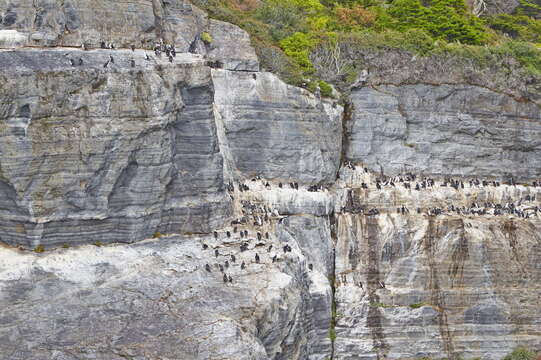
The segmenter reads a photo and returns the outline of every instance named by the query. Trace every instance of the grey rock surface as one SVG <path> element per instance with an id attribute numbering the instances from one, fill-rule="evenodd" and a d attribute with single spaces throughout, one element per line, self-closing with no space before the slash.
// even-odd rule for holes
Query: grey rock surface
<path id="1" fill-rule="evenodd" d="M 492 177 L 503 179 L 529 180 L 538 177 L 541 172 L 541 107 L 531 102 L 520 102 L 507 95 L 479 87 L 466 85 L 433 85 L 418 84 L 401 86 L 387 85 L 363 87 L 352 92 L 351 99 L 354 107 L 352 119 L 348 125 L 350 135 L 346 152 L 348 159 L 366 163 L 372 170 L 390 175 L 408 171 L 427 174 Z"/>
<path id="2" fill-rule="evenodd" d="M 521 3 L 517 0 L 501 0 L 483 1 L 483 2 L 472 0 L 467 0 L 466 2 L 472 11 L 476 9 L 479 11 L 479 15 L 492 15 L 506 13 L 511 14 Z"/>
<path id="3" fill-rule="evenodd" d="M 273 234 L 262 247 L 251 235 L 251 240 L 241 240 L 237 233 L 229 240 L 221 230 L 218 240 L 211 236 L 168 236 L 131 245 L 113 245 L 102 247 L 88 245 L 73 249 L 59 249 L 40 255 L 4 248 L 0 249 L 0 303 L 3 307 L 0 326 L 0 359 L 184 359 L 306 359 L 323 360 L 329 358 L 331 353 L 330 341 L 326 339 L 330 318 L 331 288 L 323 268 L 308 269 L 306 256 L 311 257 L 310 248 L 322 244 L 311 244 L 312 231 L 320 231 L 322 243 L 330 239 L 325 234 L 328 229 L 324 221 L 316 221 L 307 233 L 295 227 L 295 236 L 284 239 L 275 236 L 276 218 L 258 230 L 270 230 Z M 281 247 L 285 242 L 293 248 L 291 252 L 283 253 Z M 241 228 L 254 235 L 254 228 L 248 225 Z M 283 223 L 281 231 L 289 231 L 290 226 Z M 224 272 L 232 282 L 223 283 Z M 239 249 L 242 243 L 248 244 L 247 251 Z M 270 244 L 275 248 L 270 252 L 265 251 Z M 255 262 L 255 254 L 259 254 L 260 262 Z M 278 261 L 271 260 L 276 254 Z"/>
<path id="4" fill-rule="evenodd" d="M 499 221 L 486 219 L 465 219 L 458 217 L 432 219 L 412 215 L 406 216 L 386 214 L 375 217 L 351 215 L 340 216 L 338 221 L 339 241 L 337 245 L 337 339 L 335 343 L 335 359 L 374 359 L 384 357 L 392 359 L 433 358 L 454 358 L 460 355 L 465 358 L 501 359 L 513 348 L 520 345 L 532 348 L 539 348 L 540 325 L 539 286 L 541 271 L 538 264 L 541 249 L 540 222 L 516 220 Z"/>
<path id="5" fill-rule="evenodd" d="M 206 47 L 207 49 L 206 56 L 210 59 L 221 63 L 221 67 L 226 70 L 241 71 L 259 71 L 259 62 L 255 51 L 252 47 L 249 35 L 243 30 L 236 26 L 229 23 L 211 19 L 209 22 L 208 32 L 212 40 Z"/>
<path id="6" fill-rule="evenodd" d="M 350 192 L 353 200 L 344 197 L 337 202 L 344 204 L 336 222 L 335 268 L 336 338 L 334 345 L 334 359 L 374 359 L 386 357 L 391 359 L 458 358 L 502 359 L 515 346 L 524 346 L 539 350 L 538 340 L 541 333 L 539 308 L 541 267 L 538 260 L 541 250 L 540 217 L 461 215 L 449 209 L 491 203 L 504 205 L 514 202 L 526 211 L 541 206 L 541 187 L 521 186 L 479 186 L 466 183 L 463 188 L 455 189 L 437 180 L 434 187 L 419 190 L 407 189 L 398 180 L 396 185 L 382 185 L 379 191 L 375 183 L 377 176 L 358 169 L 342 169 L 337 186 Z M 348 201 L 379 210 L 379 214 L 370 216 L 344 207 Z M 444 209 L 441 216 L 428 216 L 425 211 L 430 208 Z M 396 210 L 406 206 L 407 214 Z"/>
<path id="7" fill-rule="evenodd" d="M 200 57 L 186 54 L 178 57 L 172 65 L 162 60 L 146 61 L 142 51 L 75 51 L 57 49 L 46 51 L 0 51 L 2 87 L 0 91 L 2 102 L 0 110 L 0 212 L 0 239 L 8 244 L 59 246 L 65 243 L 131 241 L 144 239 L 156 232 L 208 232 L 227 219 L 230 207 L 223 185 L 223 161 L 219 150 L 213 113 L 213 87 L 209 69 Z M 136 61 L 136 68 L 131 67 L 131 60 Z M 79 59 L 85 61 L 79 67 Z"/>
<path id="8" fill-rule="evenodd" d="M 333 182 L 339 166 L 342 137 L 341 132 L 342 127 L 341 120 L 342 108 L 327 101 L 321 101 L 305 90 L 287 85 L 274 75 L 266 72 L 258 73 L 236 72 L 221 70 L 213 70 L 212 75 L 216 90 L 215 99 L 221 146 L 227 154 L 225 158 L 230 173 L 235 178 L 244 178 L 256 176 L 280 180 L 284 182 L 297 181 L 305 183 Z"/>
<path id="9" fill-rule="evenodd" d="M 500 359 L 519 344 L 541 352 L 541 150 L 540 85 L 508 59 L 501 59 L 507 78 L 448 59 L 416 58 L 404 53 L 363 54 L 368 70 L 364 87 L 352 89 L 353 112 L 345 111 L 332 99 L 320 99 L 305 90 L 288 85 L 270 73 L 258 72 L 258 62 L 246 33 L 233 25 L 212 20 L 185 0 L 76 1 L 72 0 L 0 1 L 0 75 L 0 242 L 0 360 L 29 360 L 155 360 L 295 360 L 460 358 Z M 407 171 L 436 175 L 436 185 L 419 191 L 385 175 Z M 529 184 L 495 186 L 468 184 L 468 177 L 527 180 Z M 179 53 L 172 63 L 150 50 L 159 41 L 174 43 Z M 458 175 L 466 186 L 456 189 L 445 184 L 444 177 Z M 118 50 L 99 49 L 101 41 L 115 44 Z M 513 210 L 497 216 L 495 204 Z M 44 254 L 27 250 L 44 244 Z M 84 43 L 93 49 L 86 51 L 77 49 Z M 439 215 L 428 215 L 432 208 L 443 212 Z M 205 31 L 213 41 L 201 41 Z"/>
<path id="10" fill-rule="evenodd" d="M 177 52 L 195 52 L 207 55 L 210 60 L 220 62 L 225 69 L 255 71 L 259 70 L 259 64 L 247 33 L 235 25 L 208 19 L 206 14 L 186 0 L 131 0 L 122 2 L 101 0 L 97 1 L 59 0 L 24 0 L 18 1 L 0 0 L 0 48 L 13 48 L 26 46 L 37 47 L 77 47 L 100 48 L 103 41 L 107 47 L 112 45 L 117 49 L 135 47 L 139 49 L 153 50 L 156 43 L 160 41 L 175 45 Z M 205 32 L 209 33 L 214 40 L 206 47 L 201 41 L 201 35 Z"/>

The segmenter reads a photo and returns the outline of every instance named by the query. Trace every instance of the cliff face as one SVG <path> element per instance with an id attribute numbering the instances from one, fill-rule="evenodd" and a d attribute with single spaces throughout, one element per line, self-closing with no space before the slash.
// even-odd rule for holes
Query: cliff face
<path id="1" fill-rule="evenodd" d="M 335 353 L 337 359 L 363 359 L 386 357 L 396 359 L 429 357 L 434 358 L 454 358 L 459 354 L 471 358 L 477 357 L 495 359 L 503 358 L 513 348 L 520 345 L 534 348 L 538 346 L 540 333 L 539 280 L 541 274 L 538 263 L 541 247 L 539 236 L 541 223 L 512 219 L 503 220 L 450 217 L 432 219 L 419 216 L 386 215 L 375 217 L 344 215 L 339 220 L 340 239 L 337 245 L 337 317 Z"/>
<path id="2" fill-rule="evenodd" d="M 1 51 L 2 75 L 2 134 L 0 145 L 2 153 L 1 170 L 2 227 L 1 240 L 11 244 L 59 246 L 64 243 L 125 241 L 129 242 L 151 236 L 155 231 L 170 232 L 208 232 L 227 218 L 228 202 L 224 191 L 222 158 L 219 152 L 213 110 L 213 87 L 210 70 L 198 56 L 181 55 L 174 66 L 163 66 L 158 63 L 145 61 L 143 53 L 124 50 L 92 52 L 52 50 L 42 51 Z M 103 68 L 113 55 L 115 62 Z M 131 60 L 136 62 L 138 68 L 131 68 Z M 70 66 L 70 60 L 75 61 L 77 66 Z"/>
<path id="3" fill-rule="evenodd" d="M 216 91 L 215 98 L 219 127 L 223 133 L 221 145 L 232 176 L 237 180 L 257 176 L 287 182 L 294 179 L 303 183 L 333 182 L 336 177 L 340 160 L 342 133 L 342 107 L 331 101 L 320 101 L 305 90 L 287 85 L 271 73 L 254 73 L 213 70 L 212 75 Z"/>
<path id="4" fill-rule="evenodd" d="M 541 116 L 535 84 L 496 83 L 474 72 L 467 78 L 427 71 L 425 83 L 410 63 L 401 74 L 393 70 L 392 55 L 370 71 L 369 83 L 352 91 L 347 112 L 334 99 L 321 99 L 261 70 L 246 33 L 232 25 L 207 19 L 205 14 L 183 1 L 76 2 L 68 1 L 0 2 L 0 49 L 0 91 L 0 240 L 5 244 L 0 249 L 0 359 L 359 359 L 468 358 L 499 359 L 518 344 L 541 350 L 541 235 Z M 148 50 L 158 39 L 175 44 L 179 54 L 171 61 Z M 103 41 L 116 44 L 116 49 L 98 49 Z M 43 254 L 17 248 L 32 249 L 40 244 L 46 248 Z M 211 43 L 201 41 L 203 31 L 212 35 Z M 503 184 L 513 178 L 521 184 Z M 90 50 L 78 49 L 84 42 Z"/>
<path id="5" fill-rule="evenodd" d="M 361 88 L 353 91 L 351 97 L 354 108 L 353 118 L 350 125 L 350 139 L 347 150 L 347 157 L 355 161 L 363 161 L 371 168 L 389 175 L 408 171 L 443 176 L 475 176 L 522 180 L 527 181 L 541 174 L 541 120 L 539 106 L 532 102 L 519 101 L 510 96 L 477 86 L 444 84 L 438 85 L 417 84 L 413 85 L 385 85 Z"/>
<path id="6" fill-rule="evenodd" d="M 354 183 L 371 183 L 374 179 L 362 171 L 345 170 L 341 175 L 354 203 L 379 209 L 380 215 L 370 216 L 346 211 L 337 218 L 336 267 L 336 290 L 337 316 L 335 352 L 337 359 L 376 358 L 408 359 L 425 357 L 434 358 L 477 357 L 491 359 L 503 358 L 511 348 L 520 345 L 536 348 L 540 334 L 539 321 L 539 260 L 541 245 L 539 217 L 527 217 L 462 214 L 455 209 L 475 205 L 484 210 L 487 203 L 506 205 L 515 199 L 521 199 L 520 207 L 527 215 L 539 202 L 541 190 L 522 186 L 471 186 L 467 183 L 459 190 L 438 183 L 433 187 L 418 190 L 404 190 L 403 184 L 382 186 L 382 190 L 364 189 Z M 443 209 L 444 216 L 426 216 L 426 209 Z"/>

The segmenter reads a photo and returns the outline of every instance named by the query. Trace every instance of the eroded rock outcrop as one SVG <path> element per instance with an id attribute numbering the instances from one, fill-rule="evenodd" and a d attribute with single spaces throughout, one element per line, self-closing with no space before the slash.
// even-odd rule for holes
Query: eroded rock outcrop
<path id="1" fill-rule="evenodd" d="M 336 177 L 341 156 L 342 124 L 341 120 L 342 108 L 332 101 L 322 101 L 305 90 L 287 85 L 271 73 L 250 73 L 213 70 L 212 75 L 216 90 L 215 100 L 221 138 L 229 170 L 235 178 L 246 178 L 258 175 L 270 179 L 276 179 L 284 182 L 297 181 L 308 183 L 333 182 Z"/>
<path id="2" fill-rule="evenodd" d="M 538 177 L 541 172 L 541 111 L 536 103 L 518 101 L 510 96 L 479 87 L 467 85 L 437 85 L 417 84 L 400 86 L 388 85 L 365 87 L 352 92 L 351 99 L 354 108 L 349 130 L 350 134 L 346 155 L 353 161 L 364 161 L 372 170 L 391 175 L 409 171 L 427 174 L 489 177 L 527 181 Z"/>
<path id="3" fill-rule="evenodd" d="M 539 282 L 541 274 L 538 264 L 541 248 L 540 229 L 541 223 L 514 219 L 466 219 L 459 217 L 429 218 L 422 216 L 381 215 L 376 217 L 345 215 L 338 219 L 339 241 L 337 245 L 337 320 L 335 349 L 336 359 L 374 359 L 384 357 L 394 359 L 475 357 L 495 359 L 503 358 L 511 349 L 519 345 L 536 348 L 541 332 L 539 326 Z"/>
<path id="4" fill-rule="evenodd" d="M 19 244 L 33 248 L 39 244 L 49 247 L 75 243 L 132 241 L 151 236 L 155 232 L 209 232 L 227 218 L 229 206 L 224 189 L 222 157 L 219 150 L 213 113 L 213 86 L 209 69 L 198 56 L 181 55 L 172 66 L 145 60 L 142 52 L 120 51 L 100 51 L 92 52 L 57 50 L 31 51 L 0 51 L 3 105 L 0 114 L 2 126 L 0 171 L 1 227 L 0 239 L 10 244 Z M 136 62 L 136 68 L 131 67 L 131 60 Z"/>
<path id="5" fill-rule="evenodd" d="M 500 359 L 518 344 L 535 348 L 540 335 L 539 320 L 539 279 L 541 274 L 537 259 L 541 250 L 540 223 L 539 216 L 525 217 L 492 214 L 513 201 L 527 212 L 540 206 L 541 189 L 524 186 L 473 186 L 468 183 L 456 189 L 438 182 L 433 188 L 407 189 L 402 182 L 377 189 L 373 178 L 362 171 L 346 170 L 341 175 L 352 200 L 345 196 L 343 200 L 364 205 L 367 211 L 344 211 L 337 219 L 336 268 L 336 296 L 337 310 L 335 359 L 374 359 L 384 357 L 393 359 L 436 358 L 473 358 Z M 488 204 L 495 207 L 485 215 L 461 215 L 462 209 L 473 204 L 481 209 Z M 426 216 L 427 209 L 440 208 L 444 212 L 438 216 Z M 378 209 L 378 215 L 366 215 L 371 208 Z M 364 184 L 371 184 L 366 188 L 360 187 Z"/>

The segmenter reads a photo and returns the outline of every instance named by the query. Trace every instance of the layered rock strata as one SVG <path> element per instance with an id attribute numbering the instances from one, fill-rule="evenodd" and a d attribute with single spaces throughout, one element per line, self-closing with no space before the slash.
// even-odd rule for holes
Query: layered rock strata
<path id="1" fill-rule="evenodd" d="M 216 91 L 215 100 L 222 146 L 229 170 L 233 178 L 239 179 L 257 176 L 284 181 L 296 180 L 305 183 L 332 183 L 336 177 L 339 165 L 341 152 L 342 107 L 337 105 L 334 101 L 320 100 L 305 90 L 287 85 L 271 73 L 253 73 L 213 70 L 212 75 Z"/>
<path id="2" fill-rule="evenodd" d="M 199 56 L 179 55 L 173 64 L 166 65 L 166 60 L 147 61 L 142 51 L 74 51 L 57 49 L 45 51 L 0 51 L 2 67 L 1 110 L 0 166 L 1 240 L 8 243 L 34 247 L 40 244 L 48 246 L 86 242 L 129 242 L 151 236 L 155 232 L 208 232 L 227 218 L 229 206 L 224 189 L 222 157 L 219 149 L 213 112 L 213 87 L 210 70 Z"/>
<path id="3" fill-rule="evenodd" d="M 354 161 L 364 161 L 370 169 L 390 175 L 408 171 L 423 174 L 491 177 L 501 179 L 529 180 L 541 174 L 541 113 L 538 105 L 532 102 L 521 102 L 510 96 L 476 86 L 464 85 L 437 85 L 416 84 L 400 86 L 388 85 L 363 87 L 352 92 L 351 99 L 354 109 L 348 130 L 350 135 L 346 153 L 348 158 Z"/>
<path id="4" fill-rule="evenodd" d="M 468 358 L 501 359 L 515 346 L 538 347 L 538 340 L 541 335 L 539 305 L 541 269 L 538 265 L 541 248 L 540 226 L 541 187 L 499 185 L 472 185 L 468 182 L 456 189 L 438 180 L 434 186 L 415 190 L 415 185 L 422 180 L 411 181 L 413 187 L 406 189 L 406 181 L 392 185 L 379 183 L 381 189 L 377 189 L 376 177 L 363 171 L 346 169 L 341 175 L 346 191 L 342 198 L 345 205 L 337 219 L 336 266 L 336 324 L 335 359 L 375 359 L 384 357 L 394 359 L 443 358 Z M 512 203 L 516 205 L 514 214 L 504 210 L 498 214 Z M 369 215 L 372 209 L 378 209 L 377 215 Z M 440 215 L 431 215 L 436 209 L 441 211 Z"/>
<path id="5" fill-rule="evenodd" d="M 368 82 L 352 91 L 346 112 L 332 99 L 320 99 L 305 90 L 289 86 L 270 73 L 261 72 L 247 33 L 230 24 L 214 21 L 186 1 L 130 1 L 126 2 L 22 1 L 16 3 L 0 0 L 0 49 L 0 66 L 0 240 L 7 245 L 0 249 L 0 359 L 270 359 L 283 360 L 459 358 L 499 359 L 519 344 L 541 351 L 541 266 L 541 206 L 540 123 L 538 86 L 518 77 L 496 79 L 481 71 L 443 72 L 428 59 L 414 59 L 388 54 L 370 69 Z M 151 51 L 158 41 L 176 45 L 179 54 L 171 60 Z M 17 249 L 13 245 L 36 249 L 44 254 Z"/>

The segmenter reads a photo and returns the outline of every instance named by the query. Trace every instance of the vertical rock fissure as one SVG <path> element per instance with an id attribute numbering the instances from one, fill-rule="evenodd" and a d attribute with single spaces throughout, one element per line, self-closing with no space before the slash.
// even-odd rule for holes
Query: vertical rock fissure
<path id="1" fill-rule="evenodd" d="M 429 280 L 428 284 L 431 298 L 431 304 L 438 310 L 438 317 L 439 329 L 444 349 L 447 354 L 449 359 L 454 359 L 454 348 L 451 335 L 448 324 L 446 311 L 445 310 L 445 296 L 440 288 L 439 281 L 437 274 L 437 269 L 434 245 L 434 232 L 436 231 L 433 218 L 429 218 L 427 232 L 424 241 L 424 246 L 425 252 L 428 258 L 429 274 Z"/>
<path id="2" fill-rule="evenodd" d="M 523 264 L 521 261 L 521 257 L 518 252 L 517 247 L 518 241 L 517 243 L 516 235 L 517 227 L 511 218 L 511 221 L 506 221 L 503 225 L 503 231 L 505 235 L 509 242 L 509 246 L 512 253 L 512 257 L 519 266 L 521 272 L 524 277 L 527 273 Z"/>
<path id="3" fill-rule="evenodd" d="M 464 280 L 464 268 L 467 261 L 469 257 L 469 247 L 464 226 L 464 221 L 460 219 L 459 233 L 460 235 L 458 244 L 454 244 L 451 256 L 451 263 L 448 271 L 451 281 L 451 288 L 454 288 L 456 286 L 463 286 Z"/>
<path id="4" fill-rule="evenodd" d="M 378 227 L 377 218 L 366 215 L 362 235 L 364 239 L 366 239 L 368 250 L 367 288 L 369 300 L 369 308 L 367 318 L 367 326 L 370 330 L 374 349 L 377 353 L 377 360 L 386 358 L 386 354 L 388 347 L 385 341 L 382 324 L 382 315 L 380 307 L 380 299 L 377 290 L 381 285 L 379 265 L 378 242 Z"/>
<path id="5" fill-rule="evenodd" d="M 349 144 L 349 124 L 352 118 L 353 108 L 353 104 L 347 99 L 344 105 L 344 110 L 342 116 L 342 137 L 340 157 L 340 168 L 342 167 L 345 161 L 347 161 L 347 151 Z"/>
<path id="6" fill-rule="evenodd" d="M 338 240 L 337 231 L 337 216 L 334 212 L 329 215 L 329 221 L 331 233 L 332 247 L 332 265 L 330 282 L 331 290 L 331 319 L 330 324 L 329 335 L 331 343 L 331 349 L 330 360 L 334 359 L 336 332 L 337 303 L 336 302 L 336 245 Z"/>

